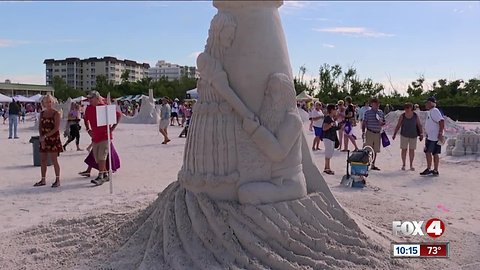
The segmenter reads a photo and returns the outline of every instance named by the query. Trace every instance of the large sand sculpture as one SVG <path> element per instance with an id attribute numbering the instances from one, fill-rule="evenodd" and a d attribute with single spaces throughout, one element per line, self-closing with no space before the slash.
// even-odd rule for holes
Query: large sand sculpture
<path id="1" fill-rule="evenodd" d="M 121 119 L 121 123 L 140 124 L 158 124 L 160 119 L 159 111 L 155 108 L 155 101 L 153 97 L 153 91 L 149 89 L 149 97 L 142 96 L 140 109 L 137 115 L 131 117 L 129 116 L 123 115 Z"/>
<path id="2" fill-rule="evenodd" d="M 371 241 L 335 199 L 313 161 L 303 133 L 301 118 L 297 110 L 288 53 L 278 11 L 283 1 L 242 2 L 238 1 L 213 1 L 218 12 L 212 20 L 205 50 L 197 59 L 200 78 L 198 85 L 199 98 L 195 108 L 185 148 L 183 165 L 178 175 L 178 180 L 164 190 L 153 205 L 146 210 L 150 216 L 124 246 L 110 259 L 109 267 L 116 269 L 332 269 L 344 268 L 388 269 L 384 249 Z"/>

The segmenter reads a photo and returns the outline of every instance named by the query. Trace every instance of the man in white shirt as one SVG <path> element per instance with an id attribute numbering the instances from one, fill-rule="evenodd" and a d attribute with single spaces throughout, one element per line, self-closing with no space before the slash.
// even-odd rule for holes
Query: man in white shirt
<path id="1" fill-rule="evenodd" d="M 439 164 L 439 155 L 441 152 L 441 146 L 444 142 L 444 138 L 443 134 L 445 125 L 444 119 L 441 113 L 436 106 L 436 99 L 433 97 L 429 97 L 426 102 L 427 116 L 425 124 L 425 129 L 426 139 L 424 151 L 426 155 L 427 167 L 420 175 L 425 176 L 431 175 L 432 176 L 438 176 L 439 174 L 438 170 Z M 433 162 L 434 168 L 435 169 L 431 170 L 432 162 L 432 155 L 433 157 Z"/>
<path id="2" fill-rule="evenodd" d="M 322 111 L 322 106 L 321 102 L 317 101 L 314 106 L 314 107 L 310 113 L 310 118 L 312 121 L 313 129 L 314 127 L 315 137 L 313 143 L 312 149 L 313 151 L 320 150 L 319 146 L 320 142 L 322 139 L 322 127 L 323 123 L 324 115 Z"/>
<path id="3" fill-rule="evenodd" d="M 175 98 L 173 104 L 172 102 L 171 111 L 170 125 L 173 126 L 174 126 L 174 120 L 175 118 L 179 127 L 181 125 L 179 119 L 178 120 L 179 106 L 179 99 L 177 98 Z"/>

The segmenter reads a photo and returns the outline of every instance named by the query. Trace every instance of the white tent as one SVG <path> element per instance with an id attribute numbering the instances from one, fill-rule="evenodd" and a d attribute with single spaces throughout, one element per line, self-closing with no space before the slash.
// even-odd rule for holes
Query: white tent
<path id="1" fill-rule="evenodd" d="M 310 101 L 314 100 L 315 101 L 319 99 L 315 98 L 314 98 L 306 93 L 306 91 L 301 92 L 298 96 L 297 94 L 296 98 L 298 100 L 306 101 Z"/>
<path id="2" fill-rule="evenodd" d="M 28 98 L 35 101 L 33 102 L 40 103 L 41 99 L 43 96 L 44 95 L 38 94 L 35 95 Z"/>
<path id="3" fill-rule="evenodd" d="M 5 103 L 9 102 L 8 103 L 12 102 L 12 98 L 2 94 L 0 94 L 0 101 L 1 103 Z"/>
<path id="4" fill-rule="evenodd" d="M 198 99 L 198 93 L 197 88 L 190 90 L 186 92 L 186 96 L 187 94 L 186 98 L 189 99 Z"/>
<path id="5" fill-rule="evenodd" d="M 17 95 L 13 97 L 16 100 L 14 101 L 25 102 L 29 102 L 33 103 L 37 101 L 34 100 L 21 95 Z"/>
<path id="6" fill-rule="evenodd" d="M 81 102 L 87 99 L 86 97 L 81 96 L 73 99 L 72 98 L 72 102 Z"/>

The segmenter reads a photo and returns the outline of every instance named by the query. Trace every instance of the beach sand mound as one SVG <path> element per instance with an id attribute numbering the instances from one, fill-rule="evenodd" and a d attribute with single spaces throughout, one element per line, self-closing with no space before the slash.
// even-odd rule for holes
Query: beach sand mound
<path id="1" fill-rule="evenodd" d="M 373 243 L 359 228 L 353 219 L 342 209 L 330 207 L 318 192 L 302 199 L 258 206 L 244 205 L 231 201 L 215 201 L 202 194 L 195 195 L 181 187 L 177 181 L 164 190 L 150 208 L 151 212 L 146 220 L 124 245 L 111 258 L 107 268 L 120 269 L 306 269 L 390 269 L 387 251 L 381 246 Z"/>
<path id="2" fill-rule="evenodd" d="M 397 110 L 388 113 L 385 117 L 386 124 L 383 129 L 388 133 L 392 134 L 395 130 L 399 117 L 405 112 L 402 110 Z M 466 129 L 457 123 L 457 122 L 445 115 L 444 114 L 445 122 L 445 135 L 449 137 L 455 136 Z M 425 122 L 427 117 L 428 111 L 415 111 L 419 116 L 422 125 L 425 126 Z"/>
<path id="3" fill-rule="evenodd" d="M 100 269 L 106 258 L 121 246 L 146 218 L 148 209 L 144 211 L 137 211 L 130 213 L 110 213 L 71 219 L 62 218 L 52 223 L 39 225 L 17 233 L 1 235 L 3 240 L 0 246 L 0 269 Z"/>

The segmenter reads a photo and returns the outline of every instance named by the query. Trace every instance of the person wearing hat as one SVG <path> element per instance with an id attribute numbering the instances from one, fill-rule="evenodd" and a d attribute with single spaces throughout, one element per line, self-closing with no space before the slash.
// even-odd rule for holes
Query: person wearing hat
<path id="1" fill-rule="evenodd" d="M 101 96 L 98 91 L 91 91 L 87 97 L 90 104 L 85 111 L 84 118 L 84 122 L 87 132 L 91 136 L 92 140 L 92 150 L 96 163 L 97 161 L 99 173 L 97 178 L 91 181 L 94 185 L 101 185 L 105 182 L 109 181 L 108 174 L 106 167 L 106 163 L 108 155 L 108 135 L 109 137 L 107 126 L 98 126 L 97 123 L 96 110 L 96 106 L 100 106 L 105 105 L 104 99 Z M 110 139 L 113 139 L 113 132 L 117 125 L 116 123 L 110 127 Z M 120 120 L 121 116 L 120 112 L 116 111 L 117 124 Z"/>
<path id="2" fill-rule="evenodd" d="M 171 116 L 170 121 L 171 121 L 170 125 L 173 126 L 174 126 L 174 119 L 176 119 L 177 123 L 179 126 L 181 125 L 179 119 L 178 120 L 179 106 L 179 99 L 175 98 L 173 103 L 172 101 L 171 112 Z"/>
<path id="3" fill-rule="evenodd" d="M 430 175 L 433 176 L 438 176 L 439 174 L 438 170 L 439 164 L 439 155 L 441 152 L 441 145 L 444 141 L 444 132 L 445 122 L 444 118 L 438 108 L 436 108 L 436 101 L 435 97 L 429 97 L 426 102 L 427 116 L 425 123 L 425 132 L 426 136 L 424 152 L 425 152 L 427 163 L 427 168 L 419 175 L 426 176 Z M 434 168 L 432 171 L 432 159 Z"/>
<path id="4" fill-rule="evenodd" d="M 162 104 L 160 111 L 160 115 L 159 132 L 164 136 L 164 140 L 161 144 L 166 144 L 171 141 L 168 137 L 168 134 L 167 129 L 169 125 L 169 121 L 171 113 L 171 108 L 169 104 L 168 99 L 167 97 L 163 97 L 161 100 Z"/>

